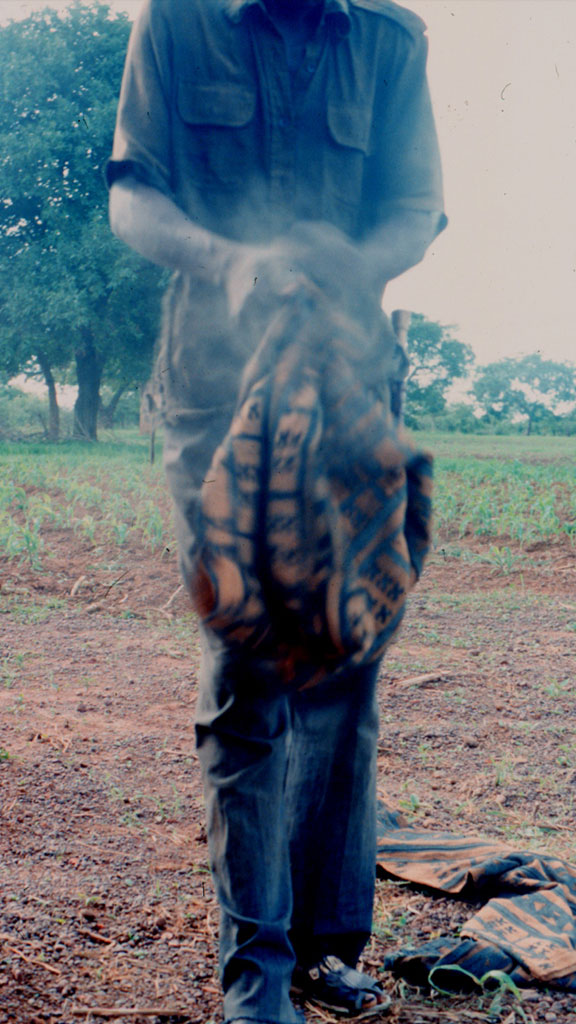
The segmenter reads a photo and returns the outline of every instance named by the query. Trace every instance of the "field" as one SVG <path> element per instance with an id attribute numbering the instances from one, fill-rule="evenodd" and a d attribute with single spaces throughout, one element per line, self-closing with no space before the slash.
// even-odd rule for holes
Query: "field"
<path id="1" fill-rule="evenodd" d="M 158 464 L 150 465 L 145 440 L 120 434 L 96 446 L 0 446 L 0 1021 L 10 1024 L 67 1024 L 100 1021 L 207 1024 L 221 1021 L 216 966 L 217 912 L 211 886 L 192 724 L 198 656 L 196 626 L 179 583 L 169 505 Z M 425 575 L 414 595 L 404 626 L 382 669 L 379 783 L 382 796 L 422 827 L 480 834 L 575 861 L 576 725 L 574 684 L 576 636 L 576 476 L 573 438 L 417 436 L 436 456 L 436 546 Z M 379 974 L 394 997 L 392 1024 L 492 1021 L 504 1024 L 576 1021 L 576 996 L 543 989 L 464 997 L 435 996 Z M 457 930 L 471 908 L 392 881 L 379 881 L 368 967 L 378 975 L 385 952 Z M 308 1021 L 332 1020 L 307 1009 Z"/>

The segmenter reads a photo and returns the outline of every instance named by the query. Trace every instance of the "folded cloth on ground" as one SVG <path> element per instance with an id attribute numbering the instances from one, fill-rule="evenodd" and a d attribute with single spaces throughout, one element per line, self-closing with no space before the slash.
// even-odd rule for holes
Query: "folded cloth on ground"
<path id="1" fill-rule="evenodd" d="M 287 683 L 299 687 L 313 684 L 328 674 L 377 660 L 396 632 L 402 618 L 408 593 L 420 574 L 430 543 L 431 458 L 415 449 L 401 437 L 386 405 L 387 374 L 395 337 L 390 327 L 386 337 L 363 324 L 354 323 L 330 307 L 316 287 L 303 280 L 284 296 L 244 374 L 237 409 L 228 434 L 217 451 L 202 491 L 198 557 L 190 587 L 195 606 L 205 624 L 231 645 L 274 663 Z"/>
<path id="2" fill-rule="evenodd" d="M 407 827 L 401 816 L 384 807 L 380 816 L 377 870 L 383 876 L 400 879 L 448 894 L 472 900 L 488 900 L 461 930 L 462 941 L 448 939 L 413 949 L 401 950 L 387 958 L 386 968 L 420 985 L 426 979 L 439 988 L 463 988 L 467 983 L 461 971 L 467 971 L 476 978 L 493 970 L 504 971 L 519 985 L 539 983 L 576 991 L 576 866 L 562 860 L 528 851 L 516 851 L 509 845 L 473 836 L 460 836 L 447 832 L 434 832 Z M 460 972 L 453 969 L 455 964 L 461 968 Z"/>
<path id="3" fill-rule="evenodd" d="M 401 977 L 414 986 L 425 988 L 430 987 L 449 993 L 480 993 L 498 987 L 497 978 L 504 972 L 516 986 L 534 986 L 535 980 L 514 958 L 506 955 L 502 949 L 477 941 L 444 936 L 426 942 L 415 948 L 403 948 L 385 958 L 383 966 L 397 977 Z"/>

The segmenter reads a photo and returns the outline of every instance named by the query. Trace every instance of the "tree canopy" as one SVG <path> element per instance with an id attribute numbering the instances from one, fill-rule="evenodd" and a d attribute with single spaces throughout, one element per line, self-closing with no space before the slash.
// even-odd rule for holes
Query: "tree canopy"
<path id="1" fill-rule="evenodd" d="M 75 5 L 63 13 L 47 10 L 0 28 L 0 86 L 3 96 L 0 117 L 0 251 L 2 255 L 0 365 L 12 374 L 33 364 L 39 366 L 49 387 L 55 376 L 74 363 L 79 389 L 76 411 L 76 433 L 94 439 L 101 380 L 137 382 L 147 377 L 156 330 L 161 282 L 160 271 L 136 257 L 110 234 L 107 217 L 107 195 L 102 171 L 111 148 L 117 102 L 130 25 L 126 14 L 113 14 L 104 4 Z"/>
<path id="2" fill-rule="evenodd" d="M 544 359 L 537 353 L 518 358 L 508 358 L 486 365 L 478 370 L 473 386 L 473 392 L 479 405 L 488 419 L 496 422 L 506 420 L 522 420 L 526 426 L 526 433 L 530 435 L 537 423 L 545 423 L 550 426 L 552 421 L 557 418 L 561 405 L 576 406 L 576 367 Z"/>
<path id="3" fill-rule="evenodd" d="M 448 392 L 455 381 L 466 376 L 474 360 L 472 349 L 452 336 L 451 328 L 429 320 L 420 314 L 413 314 L 408 332 L 408 351 L 410 366 L 406 382 L 406 420 L 409 426 L 419 425 L 423 417 L 434 416 L 445 411 Z"/>

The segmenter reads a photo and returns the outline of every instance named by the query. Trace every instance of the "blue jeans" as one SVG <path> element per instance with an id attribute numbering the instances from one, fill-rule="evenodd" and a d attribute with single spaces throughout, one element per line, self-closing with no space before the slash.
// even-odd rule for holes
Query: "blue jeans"
<path id="1" fill-rule="evenodd" d="M 290 983 L 295 962 L 308 967 L 330 952 L 355 965 L 371 930 L 376 851 L 375 816 L 377 713 L 375 698 L 377 668 L 357 670 L 345 679 L 327 680 L 314 689 L 288 694 L 264 668 L 237 657 L 213 640 L 206 644 L 196 723 L 199 754 L 204 774 L 210 855 L 221 910 L 220 963 L 226 1021 L 241 1017 L 281 1024 L 295 1024 L 299 1019 L 290 1001 Z"/>
<path id="2" fill-rule="evenodd" d="M 242 1017 L 271 1024 L 296 1024 L 300 1019 L 290 1000 L 290 984 L 295 963 L 309 967 L 329 952 L 354 965 L 371 931 L 376 855 L 376 760 L 378 717 L 375 693 L 378 665 L 354 671 L 344 678 L 328 679 L 309 691 L 289 691 L 277 680 L 273 667 L 222 645 L 213 635 L 205 635 L 196 722 L 197 742 L 203 771 L 210 856 L 221 911 L 220 966 L 226 1022 Z M 207 434 L 200 415 L 193 430 L 166 430 L 165 465 L 175 499 L 179 546 L 185 576 L 194 550 L 193 516 L 199 488 L 206 472 Z"/>

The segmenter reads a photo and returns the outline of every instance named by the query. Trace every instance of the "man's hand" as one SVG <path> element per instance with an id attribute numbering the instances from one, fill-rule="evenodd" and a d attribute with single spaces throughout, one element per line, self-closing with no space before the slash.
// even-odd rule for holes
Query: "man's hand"
<path id="1" fill-rule="evenodd" d="M 231 317 L 237 318 L 248 304 L 251 309 L 275 302 L 289 289 L 298 277 L 299 267 L 294 246 L 285 240 L 280 239 L 269 245 L 244 245 L 232 243 L 223 268 L 223 280 L 228 300 L 228 305 Z"/>
<path id="2" fill-rule="evenodd" d="M 113 184 L 110 191 L 110 222 L 113 233 L 141 255 L 157 265 L 173 270 L 190 273 L 203 280 L 218 284 L 223 282 L 226 271 L 237 251 L 245 248 L 195 224 L 170 197 L 128 175 Z"/>
<path id="3" fill-rule="evenodd" d="M 231 314 L 236 317 L 251 298 L 279 298 L 299 276 L 316 285 L 328 300 L 343 311 L 353 315 L 366 311 L 366 304 L 378 304 L 380 297 L 374 271 L 360 247 L 354 244 L 337 228 L 321 222 L 299 222 L 284 236 L 267 246 L 230 244 L 229 256 L 224 271 L 224 278 Z"/>
<path id="4" fill-rule="evenodd" d="M 354 318 L 362 318 L 367 306 L 379 305 L 380 297 L 376 274 L 360 247 L 349 240 L 343 233 L 333 226 L 320 222 L 299 222 L 290 232 L 288 238 L 294 249 L 294 258 L 302 272 L 319 287 L 327 299 Z"/>
<path id="5" fill-rule="evenodd" d="M 380 297 L 376 284 L 374 269 L 366 258 L 360 246 L 354 244 L 338 228 L 323 222 L 312 221 L 296 223 L 289 233 L 289 239 L 294 247 L 298 264 L 302 270 L 324 293 L 326 297 L 352 314 L 365 306 L 367 301 L 378 302 Z"/>
<path id="6" fill-rule="evenodd" d="M 260 338 L 280 308 L 282 297 L 289 295 L 300 281 L 317 290 L 334 313 L 344 317 L 341 326 L 344 338 L 348 329 L 353 328 L 356 348 L 350 351 L 369 363 L 376 352 L 380 366 L 382 353 L 381 335 L 383 330 L 379 291 L 362 250 L 353 244 L 337 229 L 321 223 L 300 223 L 269 246 L 230 244 L 223 266 L 222 282 L 226 292 L 230 316 L 236 320 L 240 333 L 253 341 Z"/>
<path id="7" fill-rule="evenodd" d="M 355 244 L 334 226 L 321 222 L 298 223 L 291 231 L 289 237 L 302 248 L 301 258 L 306 271 L 330 297 L 341 299 L 351 310 L 375 297 L 379 304 L 387 283 L 421 261 L 431 243 L 446 220 L 440 212 L 415 210 L 407 208 L 390 213 L 373 233 L 360 244 Z"/>

